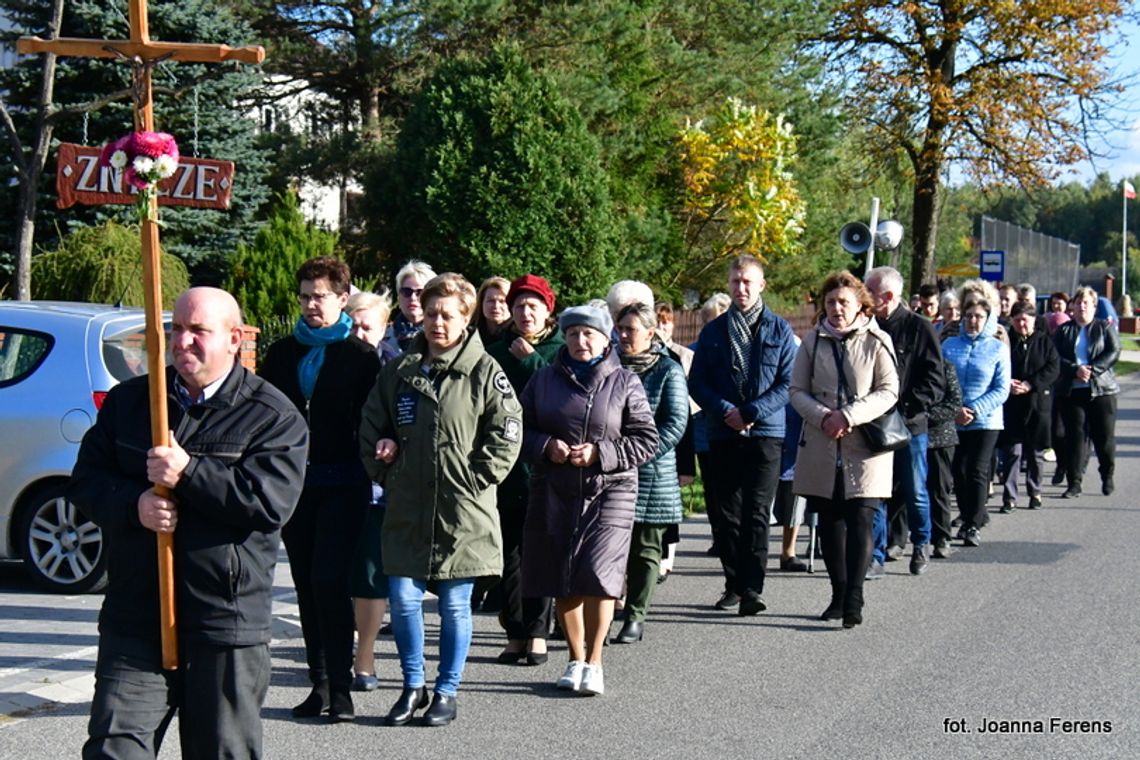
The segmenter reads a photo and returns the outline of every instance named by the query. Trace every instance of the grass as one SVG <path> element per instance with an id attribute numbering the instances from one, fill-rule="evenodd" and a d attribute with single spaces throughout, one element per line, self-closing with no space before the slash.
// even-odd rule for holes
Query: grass
<path id="1" fill-rule="evenodd" d="M 1140 369 L 1140 362 L 1124 361 L 1119 361 L 1113 366 L 1113 370 L 1117 376 L 1124 376 L 1135 372 Z"/>
<path id="2" fill-rule="evenodd" d="M 705 510 L 704 489 L 703 482 L 699 474 L 690 484 L 681 487 L 684 516 L 688 517 L 694 514 L 703 514 Z"/>

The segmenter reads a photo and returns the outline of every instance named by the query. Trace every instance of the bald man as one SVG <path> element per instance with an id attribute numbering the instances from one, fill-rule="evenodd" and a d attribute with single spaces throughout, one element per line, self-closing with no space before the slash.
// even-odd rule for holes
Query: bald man
<path id="1" fill-rule="evenodd" d="M 278 391 L 236 362 L 242 339 L 240 308 L 230 294 L 214 288 L 192 288 L 177 298 L 169 342 L 174 365 L 167 368 L 167 407 L 172 430 L 169 445 L 151 447 L 147 377 L 133 378 L 111 389 L 81 446 L 67 495 L 102 529 L 108 561 L 109 583 L 99 619 L 99 656 L 84 758 L 155 758 L 170 721 L 177 710 L 183 757 L 261 757 L 260 709 L 268 688 L 272 582 L 281 528 L 294 509 L 301 490 L 308 445 L 307 426 L 295 407 Z M 156 533 L 174 533 L 176 603 L 179 645 L 179 671 L 161 669 Z M 155 484 L 170 488 L 170 499 L 156 495 Z"/>

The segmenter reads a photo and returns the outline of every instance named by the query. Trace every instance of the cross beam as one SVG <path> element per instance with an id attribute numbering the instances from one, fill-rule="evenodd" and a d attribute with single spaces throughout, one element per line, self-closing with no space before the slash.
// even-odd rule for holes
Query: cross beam
<path id="1" fill-rule="evenodd" d="M 136 131 L 154 131 L 151 77 L 151 69 L 159 60 L 211 63 L 230 61 L 261 63 L 266 55 L 260 46 L 234 48 L 226 45 L 158 42 L 150 40 L 146 0 L 129 0 L 130 39 L 124 41 L 65 38 L 46 40 L 36 37 L 25 37 L 17 40 L 17 51 L 26 54 L 42 53 L 73 57 L 125 59 L 132 66 L 134 89 L 134 127 Z M 159 229 L 155 219 L 157 215 L 157 198 L 152 196 L 150 210 L 141 223 L 142 248 L 152 443 L 156 446 L 169 445 L 169 427 L 165 370 L 165 338 L 162 326 Z M 159 532 L 157 540 L 163 667 L 171 671 L 178 668 L 176 617 L 174 586 L 173 535 Z M 155 489 L 160 496 L 169 497 L 169 490 L 157 485 Z"/>

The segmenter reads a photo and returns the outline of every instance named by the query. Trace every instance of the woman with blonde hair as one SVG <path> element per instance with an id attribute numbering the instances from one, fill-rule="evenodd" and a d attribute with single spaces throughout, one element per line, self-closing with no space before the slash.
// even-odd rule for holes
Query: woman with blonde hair
<path id="1" fill-rule="evenodd" d="M 863 583 L 872 555 L 872 523 L 881 501 L 892 494 L 894 453 L 873 451 L 858 428 L 891 410 L 898 400 L 899 382 L 892 341 L 872 317 L 874 302 L 864 283 L 846 270 L 827 277 L 820 288 L 821 312 L 815 327 L 804 336 L 795 361 L 790 391 L 790 402 L 803 419 L 802 441 L 795 467 L 793 492 L 807 497 L 808 509 L 818 515 L 821 542 L 832 589 L 831 601 L 820 617 L 824 620 L 842 619 L 845 629 L 863 623 Z"/>
<path id="2" fill-rule="evenodd" d="M 511 313 L 508 298 L 511 282 L 504 277 L 493 276 L 484 280 L 477 291 L 476 306 L 478 311 L 476 325 L 485 347 L 489 346 L 502 335 L 510 323 Z"/>

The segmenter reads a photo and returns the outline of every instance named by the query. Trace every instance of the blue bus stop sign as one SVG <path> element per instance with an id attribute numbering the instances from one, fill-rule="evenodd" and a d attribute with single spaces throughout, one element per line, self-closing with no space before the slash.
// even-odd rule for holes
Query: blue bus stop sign
<path id="1" fill-rule="evenodd" d="M 999 282 L 1004 281 L 1005 271 L 1005 251 L 999 250 L 984 250 L 980 252 L 979 265 L 979 270 L 981 279 L 990 281 Z"/>

